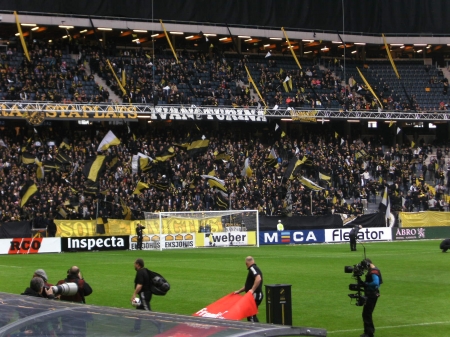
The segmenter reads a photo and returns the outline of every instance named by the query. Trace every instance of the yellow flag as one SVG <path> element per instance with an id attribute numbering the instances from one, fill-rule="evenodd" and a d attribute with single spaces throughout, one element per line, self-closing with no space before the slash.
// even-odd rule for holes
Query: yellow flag
<path id="1" fill-rule="evenodd" d="M 285 137 L 286 135 L 286 134 L 283 130 L 281 133 L 281 138 Z"/>
<path id="2" fill-rule="evenodd" d="M 126 72 L 124 68 L 122 71 L 122 81 L 121 83 L 124 88 L 126 85 Z"/>
<path id="3" fill-rule="evenodd" d="M 411 143 L 411 148 L 414 148 L 415 147 L 415 143 L 413 140 Z"/>
<path id="4" fill-rule="evenodd" d="M 386 41 L 384 34 L 382 34 L 383 39 L 386 51 L 387 51 L 387 54 L 393 69 L 398 79 L 400 79 L 400 76 L 398 72 L 395 64 L 391 54 L 390 51 L 389 47 Z"/>
<path id="5" fill-rule="evenodd" d="M 290 49 L 292 56 L 293 54 L 294 59 L 296 62 L 300 70 L 302 69 L 301 65 L 295 54 L 295 52 L 289 40 L 286 32 L 283 27 L 281 28 L 283 32 L 286 39 L 287 44 L 288 42 L 289 48 Z"/>
<path id="6" fill-rule="evenodd" d="M 28 61 L 30 62 L 30 58 L 26 44 L 24 38 L 21 28 L 21 24 L 20 23 L 19 18 L 16 11 L 14 11 L 14 14 L 16 21 L 18 31 L 21 42 L 24 52 L 25 55 Z"/>

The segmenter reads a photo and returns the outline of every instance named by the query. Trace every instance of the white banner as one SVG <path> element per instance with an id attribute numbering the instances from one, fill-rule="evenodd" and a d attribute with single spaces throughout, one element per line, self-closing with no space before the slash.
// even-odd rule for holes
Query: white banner
<path id="1" fill-rule="evenodd" d="M 143 235 L 142 250 L 159 250 L 162 244 L 163 249 L 193 248 L 195 247 L 194 233 L 182 233 L 178 234 L 156 235 L 151 234 L 149 235 Z M 130 238 L 130 250 L 137 250 L 137 236 L 133 235 Z"/>
<path id="2" fill-rule="evenodd" d="M 359 230 L 357 241 L 388 241 L 392 240 L 392 232 L 391 228 L 387 227 L 374 227 L 370 228 L 363 228 Z M 325 242 L 329 243 L 340 242 L 349 242 L 349 234 L 352 228 L 342 228 L 340 229 L 325 229 Z"/>
<path id="3" fill-rule="evenodd" d="M 27 254 L 50 253 L 61 253 L 61 240 L 58 236 L 58 238 L 22 238 L 4 239 L 0 239 L 0 255 L 7 254 Z"/>
<path id="4" fill-rule="evenodd" d="M 215 247 L 236 246 L 248 245 L 248 232 L 240 232 L 232 231 L 230 232 L 224 232 L 204 233 L 204 242 L 205 246 Z"/>

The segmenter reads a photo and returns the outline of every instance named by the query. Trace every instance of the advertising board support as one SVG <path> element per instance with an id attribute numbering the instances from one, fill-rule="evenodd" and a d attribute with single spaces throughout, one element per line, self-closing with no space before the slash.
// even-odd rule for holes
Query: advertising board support
<path id="1" fill-rule="evenodd" d="M 292 325 L 292 312 L 291 289 L 291 285 L 287 284 L 270 284 L 265 286 L 266 308 L 266 322 L 268 323 L 284 325 Z"/>

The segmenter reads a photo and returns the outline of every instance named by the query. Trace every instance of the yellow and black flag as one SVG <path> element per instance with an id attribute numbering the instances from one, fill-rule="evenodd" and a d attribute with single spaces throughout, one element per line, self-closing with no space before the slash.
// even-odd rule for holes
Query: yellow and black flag
<path id="1" fill-rule="evenodd" d="M 28 152 L 23 152 L 21 158 L 21 162 L 24 164 L 31 164 L 35 163 L 35 156 Z"/>
<path id="2" fill-rule="evenodd" d="M 66 164 L 71 162 L 72 161 L 70 157 L 66 154 L 61 152 L 59 152 L 56 157 L 55 160 L 62 164 Z"/>
<path id="3" fill-rule="evenodd" d="M 98 217 L 96 220 L 96 233 L 99 234 L 104 234 L 106 233 L 105 228 L 105 224 L 109 223 L 108 222 L 108 218 L 104 217 Z"/>
<path id="4" fill-rule="evenodd" d="M 87 158 L 85 166 L 83 168 L 83 173 L 89 181 L 96 182 L 101 173 L 104 168 L 106 163 L 105 162 L 106 156 L 102 155 L 98 155 L 96 156 L 92 156 L 88 158 Z"/>
<path id="5" fill-rule="evenodd" d="M 122 207 L 122 215 L 123 215 L 125 220 L 131 220 L 132 216 L 132 213 L 130 207 L 127 206 L 125 202 L 122 198 L 120 198 L 120 202 Z"/>
<path id="6" fill-rule="evenodd" d="M 208 148 L 209 144 L 209 140 L 207 139 L 202 139 L 191 142 L 188 146 L 186 150 L 191 157 L 206 151 Z"/>
<path id="7" fill-rule="evenodd" d="M 64 149 L 71 150 L 71 148 L 68 138 L 64 138 L 59 147 L 59 149 Z"/>
<path id="8" fill-rule="evenodd" d="M 160 153 L 155 156 L 155 161 L 158 162 L 164 162 L 175 156 L 175 152 L 172 146 L 166 146 Z"/>
<path id="9" fill-rule="evenodd" d="M 138 182 L 136 188 L 133 193 L 133 194 L 137 194 L 138 195 L 142 193 L 142 191 L 149 188 L 149 185 L 145 183 L 141 182 Z"/>
<path id="10" fill-rule="evenodd" d="M 21 199 L 20 203 L 20 207 L 23 207 L 27 202 L 38 190 L 36 185 L 32 181 L 28 181 L 21 189 L 19 193 L 19 195 Z"/>
<path id="11" fill-rule="evenodd" d="M 210 175 L 201 175 L 202 178 L 206 180 L 211 188 L 219 190 L 223 192 L 228 193 L 227 189 L 225 186 L 225 181 L 217 178 L 217 177 Z"/>
<path id="12" fill-rule="evenodd" d="M 149 185 L 154 187 L 159 191 L 167 191 L 169 188 L 169 184 L 167 183 L 162 182 L 159 182 L 155 183 L 150 183 Z"/>
<path id="13" fill-rule="evenodd" d="M 131 166 L 133 175 L 134 174 L 141 174 L 141 173 L 149 171 L 153 167 L 152 165 L 153 159 L 150 157 L 143 154 L 139 152 L 137 155 L 133 155 L 131 161 Z"/>
<path id="14" fill-rule="evenodd" d="M 222 195 L 221 193 L 217 193 L 215 202 L 218 208 L 224 210 L 229 208 L 229 200 Z"/>
<path id="15" fill-rule="evenodd" d="M 100 144 L 97 150 L 97 152 L 103 151 L 107 150 L 110 146 L 117 145 L 118 145 L 121 143 L 119 139 L 114 135 L 112 131 L 109 131 L 103 139 Z"/>
<path id="16" fill-rule="evenodd" d="M 113 157 L 111 157 L 113 158 L 109 161 L 108 166 L 110 170 L 115 170 L 119 163 L 118 157 L 117 155 Z"/>
<path id="17" fill-rule="evenodd" d="M 271 167 L 277 167 L 278 165 L 277 155 L 276 154 L 274 148 L 272 148 L 268 156 L 265 160 L 266 165 L 270 166 Z"/>
<path id="18" fill-rule="evenodd" d="M 314 191 L 319 191 L 324 189 L 324 188 L 318 185 L 314 182 L 302 176 L 303 177 L 299 177 L 299 181 L 303 184 L 302 185 Z"/>
<path id="19" fill-rule="evenodd" d="M 215 161 L 230 161 L 231 156 L 226 153 L 226 151 L 222 151 L 218 152 L 217 151 L 214 153 L 215 157 Z"/>

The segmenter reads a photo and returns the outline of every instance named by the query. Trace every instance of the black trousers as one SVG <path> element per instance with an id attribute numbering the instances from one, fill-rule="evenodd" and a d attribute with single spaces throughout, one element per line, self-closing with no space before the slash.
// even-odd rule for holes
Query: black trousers
<path id="1" fill-rule="evenodd" d="M 367 296 L 367 300 L 365 306 L 364 304 L 362 315 L 364 327 L 364 333 L 368 335 L 369 336 L 373 336 L 375 332 L 375 328 L 373 322 L 373 317 L 372 317 L 379 295 L 378 293 L 377 295 L 373 295 Z"/>
<path id="2" fill-rule="evenodd" d="M 252 294 L 255 300 L 257 306 L 258 308 L 263 299 L 263 293 L 261 292 L 256 292 Z M 251 316 L 247 317 L 247 321 L 254 322 L 259 322 L 259 320 L 256 315 Z"/>
<path id="3" fill-rule="evenodd" d="M 151 311 L 151 307 L 150 302 L 152 297 L 152 293 L 150 291 L 147 291 L 139 293 L 139 296 L 141 301 L 141 305 L 136 308 L 139 310 Z M 134 330 L 140 330 L 141 326 L 141 321 L 140 319 L 136 319 L 134 323 Z"/>
<path id="4" fill-rule="evenodd" d="M 137 244 L 136 249 L 138 250 L 142 250 L 142 244 L 143 238 L 142 236 L 138 236 L 137 240 Z"/>
<path id="5" fill-rule="evenodd" d="M 349 236 L 350 242 L 350 247 L 351 251 L 356 251 L 356 236 L 352 235 Z"/>

